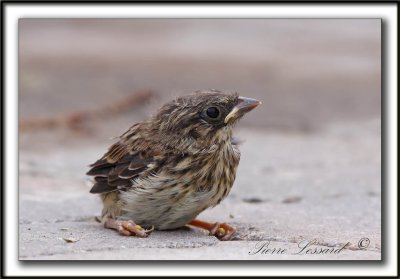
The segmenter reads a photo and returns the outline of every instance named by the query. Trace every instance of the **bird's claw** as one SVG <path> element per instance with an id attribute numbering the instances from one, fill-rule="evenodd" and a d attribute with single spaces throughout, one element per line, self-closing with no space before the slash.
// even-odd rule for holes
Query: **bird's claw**
<path id="1" fill-rule="evenodd" d="M 213 226 L 210 230 L 209 236 L 210 235 L 216 236 L 219 240 L 224 241 L 231 240 L 233 236 L 236 231 L 236 229 L 225 223 L 218 223 L 218 222 L 213 225 Z"/>
<path id="2" fill-rule="evenodd" d="M 154 226 L 153 226 L 149 229 L 145 229 L 139 225 L 136 224 L 131 220 L 127 221 L 118 221 L 118 230 L 122 235 L 129 236 L 136 236 L 144 238 L 149 236 L 149 235 L 153 230 L 154 232 Z"/>

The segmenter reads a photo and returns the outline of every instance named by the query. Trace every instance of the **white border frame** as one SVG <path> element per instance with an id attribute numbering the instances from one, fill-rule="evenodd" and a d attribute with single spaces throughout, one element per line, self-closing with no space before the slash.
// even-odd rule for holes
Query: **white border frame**
<path id="1" fill-rule="evenodd" d="M 40 4 L 35 5 L 7 3 L 4 7 L 5 33 L 5 72 L 5 144 L 5 170 L 6 178 L 4 187 L 5 195 L 5 232 L 4 275 L 13 276 L 53 276 L 57 275 L 68 276 L 79 276 L 161 275 L 179 276 L 188 275 L 221 275 L 246 276 L 257 275 L 294 276 L 347 275 L 352 276 L 397 275 L 397 198 L 397 54 L 397 5 L 385 3 L 379 4 L 298 4 L 294 5 L 268 4 L 242 4 L 216 5 L 196 4 L 184 5 L 110 4 Z M 280 264 L 271 263 L 246 265 L 237 263 L 228 266 L 224 263 L 218 264 L 208 264 L 206 268 L 198 268 L 203 266 L 185 263 L 177 268 L 178 263 L 155 263 L 151 266 L 139 262 L 126 265 L 110 265 L 90 263 L 50 264 L 21 264 L 18 260 L 18 218 L 17 205 L 18 193 L 17 189 L 18 181 L 18 101 L 17 97 L 18 87 L 18 19 L 24 17 L 37 18 L 50 17 L 76 18 L 80 17 L 91 18 L 145 18 L 149 17 L 156 18 L 250 18 L 254 17 L 267 18 L 384 18 L 386 25 L 385 50 L 387 60 L 382 71 L 386 77 L 381 81 L 386 83 L 386 112 L 388 117 L 386 142 L 388 154 L 386 163 L 387 170 L 386 209 L 386 230 L 384 243 L 389 244 L 385 246 L 385 265 L 349 263 L 327 267 L 324 263 L 307 264 L 285 263 L 284 267 Z"/>

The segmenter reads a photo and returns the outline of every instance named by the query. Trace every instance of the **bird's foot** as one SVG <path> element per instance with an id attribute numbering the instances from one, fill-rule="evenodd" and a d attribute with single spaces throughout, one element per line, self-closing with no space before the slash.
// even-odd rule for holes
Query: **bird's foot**
<path id="1" fill-rule="evenodd" d="M 224 241 L 231 240 L 233 236 L 236 231 L 236 229 L 229 225 L 225 223 L 218 223 L 218 222 L 214 224 L 210 231 L 210 235 L 214 235 L 215 236 L 220 240 Z"/>
<path id="2" fill-rule="evenodd" d="M 142 226 L 136 224 L 131 220 L 117 220 L 110 218 L 109 218 L 104 222 L 104 227 L 117 230 L 120 234 L 127 236 L 131 236 L 146 237 L 154 230 L 154 226 L 149 229 L 145 229 L 141 227 Z"/>
<path id="3" fill-rule="evenodd" d="M 226 241 L 231 240 L 236 231 L 237 230 L 233 227 L 225 223 L 210 223 L 203 221 L 195 219 L 188 224 L 194 226 L 195 226 L 209 231 L 209 235 L 212 235 L 217 237 L 218 239 L 222 241 Z"/>

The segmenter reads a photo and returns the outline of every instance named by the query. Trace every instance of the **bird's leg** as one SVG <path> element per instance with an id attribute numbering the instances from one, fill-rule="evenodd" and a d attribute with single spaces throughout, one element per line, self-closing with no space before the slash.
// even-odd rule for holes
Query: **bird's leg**
<path id="1" fill-rule="evenodd" d="M 116 230 L 123 235 L 128 236 L 132 236 L 147 237 L 154 229 L 154 227 L 148 230 L 143 229 L 140 225 L 135 224 L 132 220 L 116 220 L 112 218 L 107 218 L 104 223 L 104 227 L 107 228 L 114 229 Z"/>
<path id="2" fill-rule="evenodd" d="M 220 240 L 226 241 L 227 240 L 231 240 L 233 236 L 236 231 L 236 229 L 225 223 L 211 223 L 196 219 L 191 221 L 189 224 L 190 225 L 204 229 L 209 231 L 210 235 L 214 235 L 215 236 Z"/>

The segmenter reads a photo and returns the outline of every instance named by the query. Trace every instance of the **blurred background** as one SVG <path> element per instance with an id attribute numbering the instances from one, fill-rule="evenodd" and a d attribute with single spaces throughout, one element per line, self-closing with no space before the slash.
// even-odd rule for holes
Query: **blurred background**
<path id="1" fill-rule="evenodd" d="M 110 136 L 120 133 L 135 122 L 149 115 L 166 100 L 201 89 L 217 89 L 237 92 L 242 95 L 263 100 L 263 106 L 242 121 L 241 125 L 272 129 L 302 131 L 311 131 L 339 121 L 350 121 L 380 117 L 381 100 L 380 19 L 21 19 L 19 23 L 19 115 L 23 130 L 34 130 L 37 120 L 48 122 L 50 118 L 86 113 L 103 109 L 107 112 L 114 103 L 118 105 L 130 100 L 133 105 L 106 117 L 99 117 L 100 124 L 93 120 L 89 126 L 96 127 L 93 132 L 106 128 Z M 140 100 L 131 100 L 137 93 Z M 150 91 L 147 97 L 143 91 Z M 119 120 L 120 113 L 125 113 Z"/>
<path id="2" fill-rule="evenodd" d="M 196 247 L 204 245 L 219 249 L 206 254 L 219 259 L 248 259 L 248 241 L 270 240 L 289 247 L 296 246 L 302 238 L 315 239 L 330 247 L 349 241 L 356 245 L 362 235 L 372 240 L 369 249 L 357 253 L 357 247 L 335 257 L 339 259 L 379 259 L 381 234 L 381 19 L 19 19 L 19 177 L 20 259 L 77 259 L 129 259 L 146 257 L 150 259 L 199 259 L 199 248 L 180 250 L 184 255 L 175 253 L 177 247 Z M 210 221 L 229 222 L 238 228 L 240 243 L 216 246 L 215 239 L 201 232 L 186 231 L 153 233 L 149 241 L 120 237 L 117 233 L 102 229 L 92 218 L 100 213 L 102 206 L 97 196 L 89 194 L 92 183 L 86 175 L 88 165 L 99 158 L 121 133 L 132 125 L 154 113 L 165 101 L 197 90 L 210 88 L 237 92 L 241 95 L 259 99 L 264 103 L 243 118 L 236 128 L 236 135 L 245 141 L 241 147 L 242 156 L 234 186 L 230 194 L 220 205 L 201 214 L 200 218 Z M 159 249 L 137 254 L 137 246 L 150 245 Z M 221 251 L 231 247 L 231 252 Z"/>

